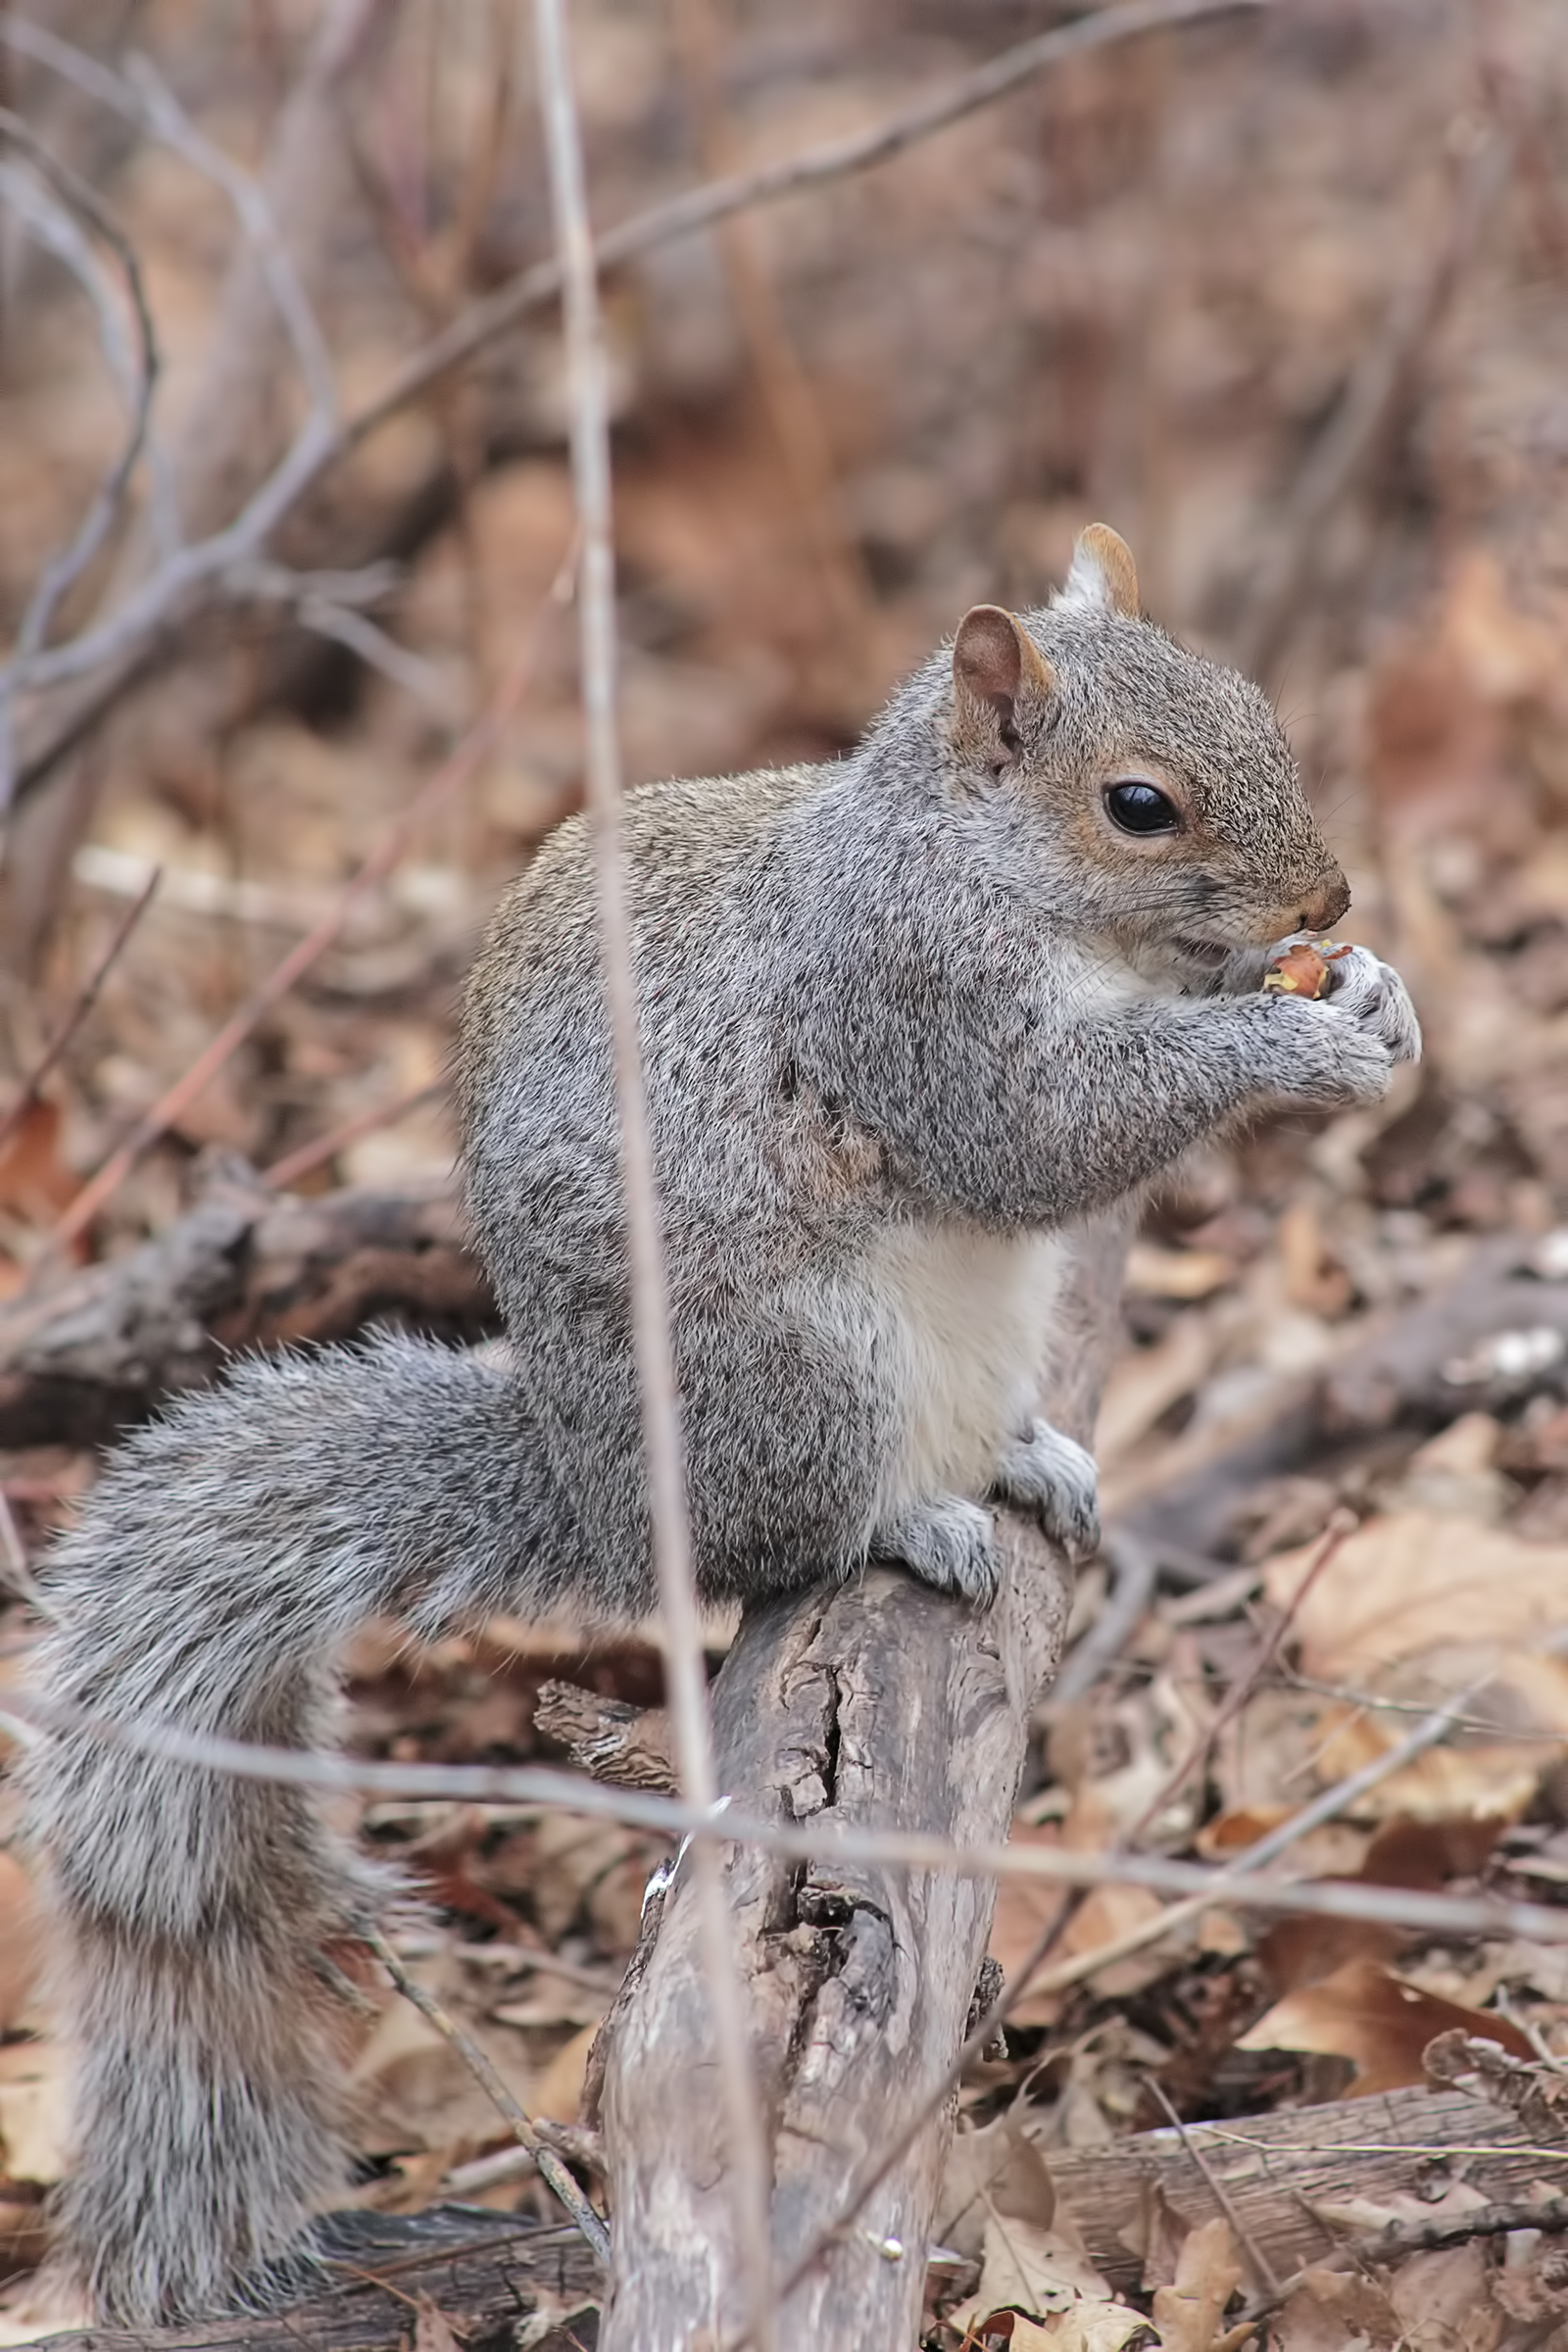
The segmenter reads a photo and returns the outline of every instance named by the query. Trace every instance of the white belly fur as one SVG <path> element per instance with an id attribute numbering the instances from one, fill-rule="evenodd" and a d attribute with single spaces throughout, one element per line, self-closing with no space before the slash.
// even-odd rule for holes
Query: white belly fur
<path id="1" fill-rule="evenodd" d="M 890 1468 L 881 1506 L 888 1514 L 909 1501 L 943 1491 L 980 1497 L 991 1484 L 1002 1448 L 1037 1408 L 1037 1395 L 1069 1246 L 1061 1236 L 1000 1236 L 956 1223 L 889 1229 L 881 1238 L 867 1271 L 874 1294 L 890 1315 L 898 1365 L 897 1387 L 905 1405 L 904 1442 Z"/>

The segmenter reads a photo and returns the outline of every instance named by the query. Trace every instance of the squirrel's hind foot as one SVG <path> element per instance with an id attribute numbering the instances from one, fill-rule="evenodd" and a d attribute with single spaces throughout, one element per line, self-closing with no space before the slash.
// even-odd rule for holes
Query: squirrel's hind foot
<path id="1" fill-rule="evenodd" d="M 980 1505 L 955 1495 L 940 1495 L 909 1506 L 878 1530 L 870 1547 L 873 1559 L 902 1564 L 923 1583 L 985 1606 L 994 1600 L 999 1587 L 1001 1568 L 992 1514 Z"/>

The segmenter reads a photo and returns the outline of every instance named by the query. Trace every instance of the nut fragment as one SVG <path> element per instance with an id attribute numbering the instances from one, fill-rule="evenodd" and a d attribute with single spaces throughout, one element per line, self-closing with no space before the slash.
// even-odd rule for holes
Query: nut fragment
<path id="1" fill-rule="evenodd" d="M 1333 963 L 1350 952 L 1348 946 L 1334 946 L 1324 939 L 1316 943 L 1298 942 L 1291 944 L 1270 960 L 1261 983 L 1265 990 L 1296 995 L 1314 1002 L 1329 996 L 1333 983 Z"/>

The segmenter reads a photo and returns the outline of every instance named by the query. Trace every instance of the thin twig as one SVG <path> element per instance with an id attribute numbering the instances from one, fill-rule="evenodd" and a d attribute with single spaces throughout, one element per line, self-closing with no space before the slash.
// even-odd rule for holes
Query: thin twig
<path id="1" fill-rule="evenodd" d="M 561 265 L 550 259 L 530 268 L 474 305 L 415 352 L 368 403 L 332 427 L 313 416 L 284 459 L 223 530 L 188 549 L 174 550 L 106 620 L 37 660 L 24 682 L 30 687 L 92 676 L 83 700 L 19 766 L 16 793 L 28 794 L 146 667 L 160 639 L 190 612 L 198 596 L 245 596 L 244 568 L 307 491 L 377 427 L 562 292 Z M 862 131 L 697 187 L 634 215 L 598 239 L 594 261 L 601 273 L 751 209 L 870 170 L 1082 54 L 1201 20 L 1270 8 L 1277 0 L 1129 0 L 1026 40 Z M 129 84 L 41 28 L 6 12 L 0 15 L 0 37 L 70 77 L 122 113 Z M 113 676 L 93 676 L 111 664 Z"/>
<path id="2" fill-rule="evenodd" d="M 1250 1703 L 1279 1655 L 1303 1603 L 1356 1524 L 1353 1514 L 1344 1509 L 1335 1512 L 1299 1579 L 1247 1674 L 1242 1677 L 1125 1836 L 1127 1843 L 1134 1843 L 1171 1804 L 1194 1775 L 1204 1770 L 1220 1736 Z"/>
<path id="3" fill-rule="evenodd" d="M 611 2262 L 611 2243 L 606 2226 L 561 2159 L 544 2142 L 530 2118 L 484 2051 L 429 1991 L 415 1980 L 379 1930 L 370 1928 L 365 1937 L 399 1990 L 453 2047 L 534 2162 L 541 2176 L 607 2271 Z"/>
<path id="4" fill-rule="evenodd" d="M 122 918 L 96 966 L 78 991 L 65 1018 L 24 1081 L 17 1099 L 0 1117 L 0 1151 L 5 1147 L 38 1098 L 44 1082 L 59 1062 L 93 1007 L 110 973 L 158 890 L 164 869 L 155 865 Z"/>
<path id="5" fill-rule="evenodd" d="M 1128 0 L 1021 42 L 868 128 L 700 186 L 648 208 L 597 239 L 597 265 L 602 273 L 672 241 L 713 226 L 733 215 L 854 175 L 888 161 L 921 140 L 1012 94 L 1033 78 L 1086 53 L 1206 18 L 1270 8 L 1277 0 Z M 378 394 L 347 420 L 344 444 L 352 445 L 448 372 L 557 297 L 563 285 L 558 262 L 544 261 L 521 272 L 465 313 L 407 361 Z"/>
<path id="6" fill-rule="evenodd" d="M 789 1824 L 730 1808 L 717 1815 L 685 1799 L 623 1788 L 545 1766 L 400 1764 L 197 1735 L 150 1719 L 118 1720 L 9 1689 L 0 1699 L 0 1723 L 27 1740 L 61 1730 L 83 1734 L 115 1748 L 248 1780 L 329 1792 L 355 1791 L 385 1799 L 549 1807 L 700 1842 L 746 1844 L 798 1861 L 955 1874 L 965 1879 L 1025 1880 L 1066 1886 L 1134 1885 L 1183 1899 L 1138 1936 L 1146 1943 L 1214 1902 L 1266 1912 L 1365 1920 L 1440 1936 L 1477 1935 L 1568 1944 L 1568 1909 L 1491 1896 L 1457 1897 L 1348 1881 L 1318 1881 L 1264 1874 L 1257 1866 L 1360 1795 L 1452 1724 L 1445 1708 L 1405 1743 L 1371 1763 L 1228 1865 L 1209 1865 L 1146 1854 L 1095 1854 L 1032 1844 L 983 1843 L 962 1847 L 931 1833 Z M 1071 1963 L 1076 1974 L 1093 1974 L 1131 1939 L 1120 1939 Z"/>
<path id="7" fill-rule="evenodd" d="M 435 1078 L 342 1122 L 275 1161 L 262 1173 L 262 1182 L 269 1190 L 287 1191 L 301 1178 L 333 1158 L 344 1148 L 369 1134 L 383 1130 L 416 1109 L 442 1097 L 448 1091 L 446 1078 Z"/>
<path id="8" fill-rule="evenodd" d="M 1263 2288 L 1271 2295 L 1278 2295 L 1281 2281 L 1268 2257 L 1245 2222 L 1235 2202 L 1199 2142 L 1173 2105 L 1158 2079 L 1146 2074 L 1145 2082 L 1165 2112 L 1170 2125 L 1177 2132 L 1186 2151 L 1236 2236 Z"/>
<path id="9" fill-rule="evenodd" d="M 568 556 L 512 666 L 485 710 L 378 843 L 321 919 L 250 993 L 190 1067 L 162 1097 L 72 1202 L 49 1237 L 45 1256 L 66 1247 L 97 1217 L 143 1154 L 197 1099 L 269 1009 L 282 999 L 339 937 L 356 906 L 395 867 L 414 836 L 475 772 L 494 749 L 532 680 L 550 617 L 569 594 L 574 559 Z"/>
<path id="10" fill-rule="evenodd" d="M 691 1548 L 669 1303 L 640 1042 L 627 877 L 620 836 L 621 764 L 617 719 L 616 649 L 608 378 L 576 107 L 561 0 L 535 0 L 536 62 L 564 299 L 572 464 L 582 548 L 579 630 L 601 963 L 608 1008 L 626 1199 L 634 1339 L 671 1721 L 682 1795 L 706 1815 L 719 1798 L 707 1703 L 707 1674 Z M 738 2243 L 752 2333 L 759 2352 L 774 2352 L 767 2153 L 717 1847 L 703 1842 L 694 1857 L 702 1950 L 719 2061 Z"/>
<path id="11" fill-rule="evenodd" d="M 1313 2271 L 1362 2270 L 1369 2265 L 1385 2265 L 1415 2253 L 1437 2250 L 1472 2239 L 1532 2230 L 1555 2235 L 1568 2230 L 1568 2197 L 1558 2196 L 1534 2200 L 1497 2201 L 1458 2213 L 1436 2215 L 1426 2221 L 1393 2222 L 1380 2230 L 1348 2239 L 1312 2263 Z M 1235 2326 L 1255 2325 L 1270 2316 L 1287 2301 L 1307 2273 L 1299 2270 L 1264 2296 L 1247 2304 L 1238 2316 Z M 1433 2155 L 1458 2154 L 1458 2150 L 1433 2149 Z"/>
<path id="12" fill-rule="evenodd" d="M 130 416 L 122 447 L 69 545 L 46 562 L 20 622 L 14 648 L 14 666 L 24 669 L 43 644 L 60 602 L 97 555 L 122 506 L 131 477 L 143 450 L 159 369 L 158 342 L 139 260 L 132 243 L 92 186 L 53 155 L 23 119 L 0 107 L 0 135 L 26 155 L 63 203 L 85 220 L 116 257 L 125 281 L 139 348 L 133 363 L 123 348 L 120 323 L 106 295 L 76 263 L 77 272 L 97 317 L 104 357 L 125 399 Z M 13 690 L 0 692 L 0 812 L 9 806 L 13 784 Z"/>

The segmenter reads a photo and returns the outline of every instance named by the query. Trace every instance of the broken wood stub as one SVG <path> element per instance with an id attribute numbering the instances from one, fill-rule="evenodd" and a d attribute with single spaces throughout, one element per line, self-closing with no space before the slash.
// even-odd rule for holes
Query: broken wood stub
<path id="1" fill-rule="evenodd" d="M 1008 1514 L 998 1523 L 1007 1570 L 996 1607 L 979 1612 L 884 1569 L 847 1586 L 785 1595 L 750 1610 L 712 1691 L 719 1785 L 745 1806 L 790 1820 L 936 1833 L 964 1846 L 1004 1839 L 1028 1748 L 1031 1709 L 1060 1657 L 1071 1597 L 1071 1569 L 1031 1525 Z M 996 1887 L 980 1879 L 859 1865 L 800 1865 L 740 1847 L 727 1856 L 726 1884 L 772 2164 L 774 2265 L 785 2278 L 930 2098 L 962 2041 L 989 1936 Z M 722 2099 L 691 1887 L 683 1874 L 665 1900 L 657 1933 L 612 2024 L 602 2097 L 616 2259 L 600 2352 L 671 2352 L 741 2328 L 740 2265 L 723 2156 Z M 945 2101 L 779 2315 L 779 2341 L 824 2352 L 905 2352 L 919 2328 L 929 2238 L 953 2110 Z M 1123 1238 L 1109 1224 L 1086 1247 L 1078 1277 L 1073 1339 L 1048 1396 L 1057 1425 L 1086 1436 L 1115 1330 Z"/>

